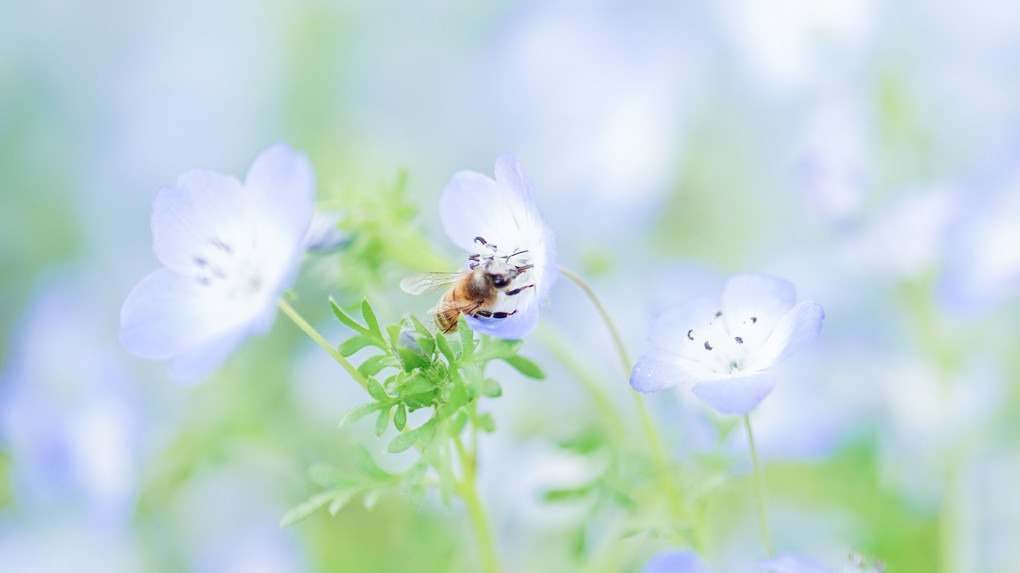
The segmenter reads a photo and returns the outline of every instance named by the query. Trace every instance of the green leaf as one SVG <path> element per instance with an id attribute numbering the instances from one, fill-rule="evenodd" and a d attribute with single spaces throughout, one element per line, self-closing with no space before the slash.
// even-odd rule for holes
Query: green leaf
<path id="1" fill-rule="evenodd" d="M 281 528 L 290 526 L 305 519 L 334 499 L 336 495 L 336 491 L 327 491 L 315 495 L 306 501 L 289 510 L 281 519 L 280 526 Z"/>
<path id="2" fill-rule="evenodd" d="M 386 490 L 382 488 L 375 488 L 367 491 L 364 496 L 363 503 L 366 510 L 370 510 L 374 508 Z"/>
<path id="3" fill-rule="evenodd" d="M 528 359 L 521 356 L 516 355 L 502 359 L 523 375 L 531 378 L 540 380 L 545 378 L 545 374 L 537 364 Z"/>
<path id="4" fill-rule="evenodd" d="M 403 430 L 406 424 L 407 418 L 407 413 L 404 403 L 399 403 L 394 413 L 393 420 L 395 428 L 399 431 Z"/>
<path id="5" fill-rule="evenodd" d="M 358 406 L 344 414 L 338 424 L 340 428 L 354 422 L 383 407 L 383 405 L 377 402 L 373 402 Z"/>
<path id="6" fill-rule="evenodd" d="M 593 486 L 590 484 L 584 486 L 573 488 L 553 489 L 545 491 L 542 495 L 542 500 L 549 502 L 566 501 L 573 500 L 585 497 L 591 493 Z"/>
<path id="7" fill-rule="evenodd" d="M 337 489 L 354 485 L 355 481 L 334 467 L 326 464 L 315 464 L 309 468 L 309 476 L 312 481 L 325 488 L 330 488 Z"/>
<path id="8" fill-rule="evenodd" d="M 449 342 L 444 334 L 438 333 L 435 338 L 438 349 L 443 354 L 447 361 L 451 366 L 455 364 L 455 356 L 453 351 L 450 346 Z"/>
<path id="9" fill-rule="evenodd" d="M 491 433 L 495 431 L 496 427 L 494 420 L 489 412 L 484 414 L 480 415 L 475 419 L 475 423 L 478 428 L 484 432 Z"/>
<path id="10" fill-rule="evenodd" d="M 387 453 L 397 453 L 405 451 L 421 439 L 423 449 L 434 437 L 436 429 L 436 418 L 433 418 L 418 428 L 404 432 L 398 435 L 387 445 Z"/>
<path id="11" fill-rule="evenodd" d="M 380 411 L 376 421 L 375 432 L 378 437 L 382 436 L 389 424 L 390 418 L 391 407 L 387 407 Z"/>
<path id="12" fill-rule="evenodd" d="M 382 331 L 380 328 L 378 320 L 367 298 L 362 300 L 361 309 L 362 313 L 369 331 L 381 342 L 384 340 Z"/>
<path id="13" fill-rule="evenodd" d="M 367 391 L 369 392 L 370 396 L 379 401 L 387 402 L 391 399 L 385 392 L 381 384 L 374 379 L 367 379 Z"/>
<path id="14" fill-rule="evenodd" d="M 341 355 L 347 357 L 368 346 L 378 346 L 379 344 L 376 340 L 366 335 L 357 335 L 350 338 L 341 343 L 338 350 Z"/>
<path id="15" fill-rule="evenodd" d="M 385 481 L 390 480 L 396 476 L 379 468 L 372 458 L 368 450 L 362 446 L 358 445 L 351 452 L 351 459 L 353 464 L 360 472 L 376 481 Z"/>
<path id="16" fill-rule="evenodd" d="M 416 368 L 420 368 L 428 365 L 429 363 L 426 359 L 417 353 L 409 349 L 401 347 L 396 348 L 396 353 L 400 358 L 405 372 L 410 372 Z"/>
<path id="17" fill-rule="evenodd" d="M 383 369 L 388 366 L 387 361 L 390 355 L 383 354 L 379 355 L 374 355 L 366 359 L 357 369 L 360 373 L 366 377 L 370 377 L 376 375 Z"/>
<path id="18" fill-rule="evenodd" d="M 337 304 L 331 296 L 329 300 L 334 315 L 345 325 L 354 330 L 363 334 L 369 333 L 369 330 L 357 322 L 343 311 Z"/>
<path id="19" fill-rule="evenodd" d="M 356 489 L 349 489 L 342 492 L 337 493 L 330 504 L 328 508 L 330 515 L 335 516 L 353 497 L 359 491 Z"/>
<path id="20" fill-rule="evenodd" d="M 522 340 L 506 340 L 495 338 L 489 338 L 481 349 L 476 355 L 476 360 L 489 360 L 514 356 L 524 343 Z"/>
<path id="21" fill-rule="evenodd" d="M 474 340 L 474 333 L 467 325 L 463 316 L 460 316 L 458 324 L 458 330 L 460 337 L 462 352 L 462 359 L 471 355 L 475 347 Z"/>
<path id="22" fill-rule="evenodd" d="M 487 397 L 494 398 L 501 396 L 502 390 L 499 382 L 491 378 L 486 378 L 482 380 L 480 389 L 481 393 Z"/>

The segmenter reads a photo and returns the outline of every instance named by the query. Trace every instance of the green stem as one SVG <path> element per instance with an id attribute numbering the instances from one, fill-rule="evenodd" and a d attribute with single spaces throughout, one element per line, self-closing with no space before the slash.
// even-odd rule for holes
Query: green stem
<path id="1" fill-rule="evenodd" d="M 763 478 L 757 454 L 751 426 L 750 422 L 749 415 L 744 415 L 744 421 L 749 443 L 750 455 L 752 460 L 756 495 L 759 530 L 763 546 L 768 558 L 774 557 L 774 553 L 769 534 L 767 524 L 764 500 L 764 489 Z"/>
<path id="2" fill-rule="evenodd" d="M 353 379 L 361 385 L 367 391 L 367 381 L 365 377 L 338 352 L 338 350 L 325 340 L 323 336 L 313 327 L 287 302 L 282 298 L 278 300 L 278 307 L 303 331 L 322 348 L 351 375 Z"/>
<path id="3" fill-rule="evenodd" d="M 682 506 L 679 494 L 673 483 L 659 437 L 641 395 L 635 391 L 633 395 L 650 448 L 652 457 L 660 477 L 661 483 L 669 501 L 670 508 L 675 518 L 680 519 L 683 514 Z M 631 363 L 622 340 L 614 324 L 600 300 L 591 288 L 580 276 L 565 268 L 559 267 L 560 272 L 576 284 L 584 291 L 598 311 L 609 330 L 626 373 L 629 377 L 632 367 Z"/>
<path id="4" fill-rule="evenodd" d="M 578 381 L 591 398 L 603 418 L 611 428 L 617 440 L 622 443 L 627 436 L 623 422 L 612 401 L 599 382 L 571 353 L 569 348 L 560 341 L 564 338 L 558 332 L 552 331 L 548 325 L 540 325 L 534 334 L 539 341 Z"/>
<path id="5" fill-rule="evenodd" d="M 467 453 L 458 435 L 453 437 L 454 443 L 462 462 L 463 478 L 455 484 L 456 491 L 465 503 L 476 540 L 480 556 L 485 573 L 499 573 L 501 570 L 498 557 L 483 506 L 477 494 L 476 475 L 476 459 Z"/>

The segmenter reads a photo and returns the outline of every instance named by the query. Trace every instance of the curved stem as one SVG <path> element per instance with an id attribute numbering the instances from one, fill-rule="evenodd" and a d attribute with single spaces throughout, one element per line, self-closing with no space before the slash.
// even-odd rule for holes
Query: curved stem
<path id="1" fill-rule="evenodd" d="M 303 331 L 321 347 L 350 374 L 352 378 L 367 390 L 367 381 L 365 377 L 338 352 L 338 350 L 325 340 L 323 336 L 313 327 L 287 302 L 282 298 L 278 300 L 278 307 Z"/>
<path id="2" fill-rule="evenodd" d="M 476 477 L 476 459 L 467 453 L 459 436 L 454 436 L 453 440 L 461 461 L 463 476 L 455 485 L 455 490 L 465 503 L 477 544 L 484 571 L 488 573 L 497 573 L 501 571 L 497 554 L 483 506 L 477 494 Z"/>
<path id="3" fill-rule="evenodd" d="M 652 457 L 658 471 L 663 488 L 669 501 L 671 511 L 676 518 L 681 518 L 683 511 L 679 494 L 673 484 L 659 437 L 641 395 L 635 391 L 633 395 L 650 448 Z M 558 267 L 561 273 L 576 284 L 584 291 L 598 311 L 609 330 L 626 373 L 629 377 L 632 366 L 621 338 L 614 324 L 600 300 L 588 284 L 577 274 L 563 267 Z"/>
<path id="4" fill-rule="evenodd" d="M 752 460 L 757 504 L 757 508 L 760 536 L 767 556 L 770 558 L 775 557 L 768 530 L 764 502 L 764 489 L 763 478 L 757 454 L 751 426 L 750 422 L 749 415 L 744 415 L 744 421 L 749 443 L 750 454 Z"/>

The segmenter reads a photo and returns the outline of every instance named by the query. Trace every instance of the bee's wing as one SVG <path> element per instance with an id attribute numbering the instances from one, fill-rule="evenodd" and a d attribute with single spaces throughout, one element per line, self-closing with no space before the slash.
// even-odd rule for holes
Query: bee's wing
<path id="1" fill-rule="evenodd" d="M 431 272 L 415 274 L 404 278 L 399 284 L 400 288 L 405 292 L 412 295 L 417 295 L 455 283 L 463 277 L 463 271 L 456 271 L 452 272 Z"/>

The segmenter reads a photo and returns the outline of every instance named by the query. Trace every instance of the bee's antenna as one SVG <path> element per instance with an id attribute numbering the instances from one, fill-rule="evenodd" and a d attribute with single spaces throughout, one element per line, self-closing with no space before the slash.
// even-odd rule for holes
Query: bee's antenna
<path id="1" fill-rule="evenodd" d="M 501 258 L 503 258 L 508 262 L 510 258 L 529 252 L 528 250 L 522 250 L 514 253 L 510 255 L 503 257 Z"/>

